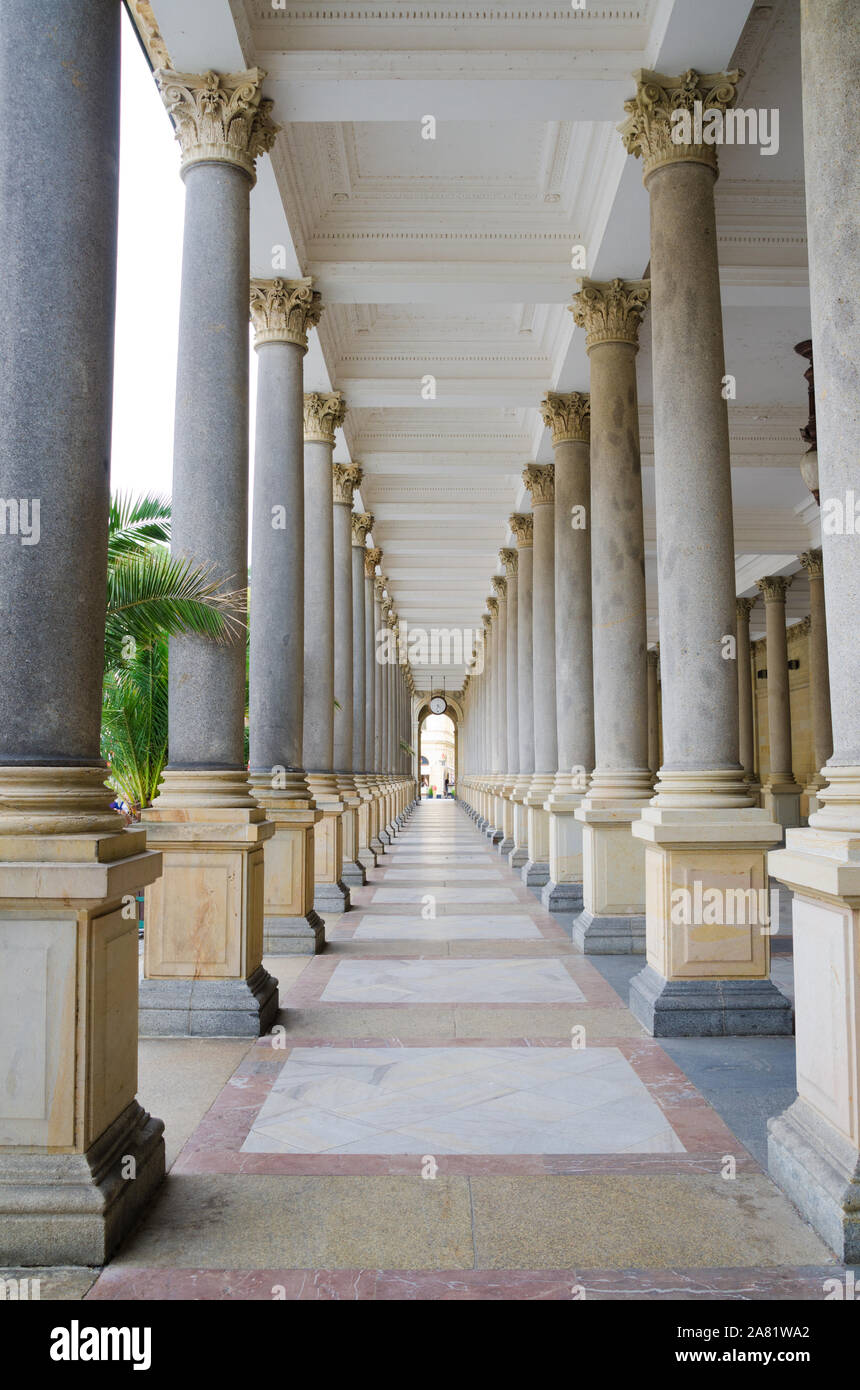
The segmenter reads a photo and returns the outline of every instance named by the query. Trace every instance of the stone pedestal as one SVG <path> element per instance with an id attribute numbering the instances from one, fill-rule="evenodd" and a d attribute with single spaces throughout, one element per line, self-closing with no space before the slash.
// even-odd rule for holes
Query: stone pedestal
<path id="1" fill-rule="evenodd" d="M 792 1033 L 792 1004 L 770 981 L 770 909 L 766 857 L 768 848 L 780 840 L 780 831 L 765 811 L 756 808 L 670 807 L 648 806 L 633 827 L 633 837 L 644 844 L 647 897 L 647 967 L 631 981 L 630 1008 L 652 1036 L 713 1036 Z"/>
<path id="2" fill-rule="evenodd" d="M 163 1125 L 137 1103 L 138 891 L 154 882 L 161 870 L 161 855 L 147 851 L 143 830 L 123 830 L 104 789 L 104 768 L 0 768 L 0 1055 L 5 1059 L 0 1113 L 0 1259 L 5 1266 L 103 1264 L 146 1207 L 164 1174 Z M 100 800 L 102 829 L 85 825 Z M 78 801 L 80 822 L 70 816 L 65 834 L 59 824 Z M 49 833 L 47 808 L 53 801 L 55 833 Z"/>
<path id="3" fill-rule="evenodd" d="M 573 926 L 572 940 L 585 952 L 592 954 L 638 954 L 645 950 L 645 859 L 643 846 L 631 835 L 631 828 L 647 801 L 650 790 L 650 774 L 642 772 L 640 797 L 634 797 L 628 775 L 615 791 L 604 782 L 599 793 L 597 787 L 589 791 L 574 814 L 582 825 L 583 909 Z"/>
<path id="4" fill-rule="evenodd" d="M 561 913 L 580 912 L 583 907 L 583 826 L 575 814 L 584 799 L 584 790 L 576 790 L 576 780 L 572 777 L 565 779 L 558 775 L 545 805 L 549 818 L 549 879 L 541 894 L 541 901 L 548 910 Z"/>
<path id="5" fill-rule="evenodd" d="M 340 797 L 336 777 L 332 774 L 308 772 L 307 779 L 310 792 L 317 809 L 323 814 L 314 831 L 314 909 L 323 915 L 342 913 L 350 909 L 350 892 L 343 879 L 344 846 L 343 841 L 343 813 L 346 808 Z"/>
<path id="6" fill-rule="evenodd" d="M 277 981 L 263 969 L 264 844 L 275 831 L 248 791 L 245 773 L 167 771 L 157 803 L 143 813 L 148 844 L 162 852 L 163 874 L 145 893 L 145 976 L 140 989 L 140 1031 L 143 1036 L 255 1036 L 269 1031 L 278 1009 Z"/>
<path id="7" fill-rule="evenodd" d="M 266 844 L 264 852 L 264 921 L 263 954 L 269 956 L 318 953 L 325 948 L 324 923 L 314 907 L 315 890 L 314 869 L 314 830 L 322 816 L 310 797 L 303 774 L 287 774 L 283 788 L 273 788 L 270 781 L 251 775 L 253 794 L 274 827 L 274 833 Z"/>
<path id="8" fill-rule="evenodd" d="M 527 815 L 527 859 L 521 870 L 522 881 L 528 888 L 542 888 L 549 882 L 550 818 L 544 806 L 554 783 L 554 774 L 533 774 L 524 802 Z"/>

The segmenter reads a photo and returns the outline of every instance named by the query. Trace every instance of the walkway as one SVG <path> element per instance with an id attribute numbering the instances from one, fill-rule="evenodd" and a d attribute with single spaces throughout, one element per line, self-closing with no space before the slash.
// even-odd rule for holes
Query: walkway
<path id="1" fill-rule="evenodd" d="M 255 1044 L 161 1040 L 145 1045 L 141 1094 L 156 1114 L 163 1089 L 174 1148 L 184 1125 L 189 1135 L 151 1212 L 87 1297 L 343 1298 L 822 1297 L 822 1281 L 839 1273 L 828 1251 L 661 1046 L 647 1038 L 612 987 L 492 849 L 455 802 L 423 802 L 355 900 L 357 909 L 329 924 L 327 951 L 312 960 L 266 962 L 281 977 L 284 1030 Z M 188 1118 L 209 1083 L 215 1100 L 197 1124 Z M 173 1059 L 194 1071 L 184 1086 Z"/>

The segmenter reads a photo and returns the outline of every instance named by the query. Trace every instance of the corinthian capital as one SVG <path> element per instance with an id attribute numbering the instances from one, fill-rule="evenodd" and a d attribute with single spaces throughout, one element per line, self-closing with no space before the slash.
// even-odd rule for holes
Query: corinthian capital
<path id="1" fill-rule="evenodd" d="M 518 554 L 516 549 L 510 548 L 503 548 L 499 553 L 499 557 L 505 568 L 508 579 L 517 574 L 518 566 Z"/>
<path id="2" fill-rule="evenodd" d="M 539 505 L 548 504 L 554 502 L 554 464 L 542 465 L 533 464 L 527 466 L 522 475 L 523 482 L 531 496 L 533 508 Z"/>
<path id="3" fill-rule="evenodd" d="M 200 162 L 226 162 L 242 168 L 254 183 L 256 158 L 271 149 L 279 127 L 271 119 L 272 101 L 262 97 L 262 82 L 266 74 L 256 67 L 240 73 L 222 74 L 210 71 L 201 74 L 181 73 L 168 69 L 157 69 L 154 75 L 164 103 L 172 119 L 182 155 L 181 172 Z"/>
<path id="4" fill-rule="evenodd" d="M 590 397 L 588 393 L 576 392 L 562 393 L 548 392 L 540 407 L 542 417 L 545 424 L 552 429 L 553 446 L 570 441 L 589 443 L 590 438 Z"/>
<path id="5" fill-rule="evenodd" d="M 334 445 L 336 429 L 343 424 L 346 411 L 346 404 L 341 392 L 325 393 L 313 392 L 304 394 L 304 442 L 321 442 Z"/>
<path id="6" fill-rule="evenodd" d="M 385 598 L 386 579 L 384 575 L 374 576 L 374 594 L 379 603 L 384 606 L 387 601 Z"/>
<path id="7" fill-rule="evenodd" d="M 382 554 L 382 550 L 378 548 L 371 548 L 366 551 L 364 559 L 365 567 L 365 577 L 376 579 L 375 570 L 377 565 L 381 563 Z"/>
<path id="8" fill-rule="evenodd" d="M 374 519 L 371 513 L 354 513 L 351 517 L 352 545 L 364 549 L 368 532 L 372 529 Z"/>
<path id="9" fill-rule="evenodd" d="M 295 344 L 307 351 L 307 331 L 319 323 L 322 310 L 320 294 L 313 290 L 313 280 L 309 277 L 298 280 L 272 279 L 251 279 L 250 311 L 255 333 L 255 347 L 270 342 L 285 342 Z"/>
<path id="10" fill-rule="evenodd" d="M 499 600 L 495 597 L 489 597 L 485 600 L 490 614 L 491 618 L 496 618 L 499 611 Z"/>
<path id="11" fill-rule="evenodd" d="M 754 597 L 736 597 L 736 615 L 739 620 L 744 621 L 748 621 L 752 610 L 758 600 Z"/>
<path id="12" fill-rule="evenodd" d="M 800 562 L 810 577 L 819 577 L 823 576 L 823 556 L 821 547 L 804 552 L 800 557 Z"/>
<path id="13" fill-rule="evenodd" d="M 627 152 L 643 159 L 643 176 L 646 180 L 654 170 L 669 163 L 686 162 L 702 163 L 717 172 L 715 140 L 725 112 L 734 102 L 741 73 L 736 71 L 704 75 L 691 68 L 679 76 L 672 77 L 646 70 L 634 72 L 637 88 L 635 96 L 623 103 L 627 118 L 618 128 Z"/>
<path id="14" fill-rule="evenodd" d="M 346 465 L 335 462 L 332 466 L 333 498 L 333 503 L 346 505 L 352 507 L 354 489 L 360 485 L 363 475 L 361 468 L 355 465 Z"/>
<path id="15" fill-rule="evenodd" d="M 608 342 L 625 342 L 638 346 L 638 332 L 650 295 L 650 280 L 627 281 L 617 278 L 607 282 L 598 282 L 583 278 L 569 308 L 577 324 L 586 329 L 586 347 L 589 352 L 597 344 Z"/>
<path id="16" fill-rule="evenodd" d="M 497 596 L 500 600 L 506 598 L 507 592 L 507 578 L 494 576 L 491 579 L 491 586 Z"/>
<path id="17" fill-rule="evenodd" d="M 766 602 L 780 602 L 784 603 L 786 592 L 792 581 L 791 577 L 781 576 L 764 576 L 757 581 L 757 585 L 764 597 Z"/>
<path id="18" fill-rule="evenodd" d="M 533 514 L 514 514 L 509 517 L 509 525 L 515 536 L 518 549 L 529 547 L 533 546 Z"/>

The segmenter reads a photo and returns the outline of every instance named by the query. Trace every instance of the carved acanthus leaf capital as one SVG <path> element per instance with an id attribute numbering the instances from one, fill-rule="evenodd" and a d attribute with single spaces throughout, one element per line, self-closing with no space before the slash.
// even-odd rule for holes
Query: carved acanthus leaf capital
<path id="1" fill-rule="evenodd" d="M 192 165 L 203 162 L 224 162 L 241 167 L 255 181 L 256 158 L 272 149 L 279 127 L 271 119 L 273 101 L 262 97 L 262 83 L 266 74 L 256 67 L 240 73 L 222 74 L 211 71 L 203 73 L 182 73 L 162 68 L 156 70 L 154 76 L 173 123 L 182 154 L 181 169 L 183 173 Z"/>
<path id="2" fill-rule="evenodd" d="M 506 574 L 509 579 L 513 576 L 517 574 L 518 566 L 518 554 L 515 548 L 504 548 L 498 552 L 501 561 L 505 567 Z"/>
<path id="3" fill-rule="evenodd" d="M 492 616 L 489 612 L 482 614 L 482 624 L 485 632 L 488 632 L 492 622 Z"/>
<path id="4" fill-rule="evenodd" d="M 491 618 L 497 617 L 499 610 L 499 601 L 497 597 L 487 597 L 486 602 Z"/>
<path id="5" fill-rule="evenodd" d="M 784 602 L 786 593 L 792 582 L 791 577 L 781 576 L 765 576 L 756 581 L 757 585 L 764 597 L 766 602 Z"/>
<path id="6" fill-rule="evenodd" d="M 332 467 L 333 500 L 334 504 L 341 504 L 352 508 L 354 489 L 360 485 L 363 475 L 362 470 L 359 466 L 334 463 Z"/>
<path id="7" fill-rule="evenodd" d="M 714 115 L 708 120 L 709 113 L 718 113 L 720 124 L 725 111 L 734 103 L 741 74 L 738 70 L 713 74 L 702 74 L 691 68 L 679 76 L 673 77 L 647 70 L 639 70 L 634 74 L 637 84 L 636 95 L 623 103 L 627 118 L 618 128 L 627 152 L 643 159 L 643 176 L 646 180 L 655 169 L 670 163 L 692 162 L 705 164 L 716 172 L 717 166 L 715 135 L 708 135 L 716 126 Z"/>
<path id="8" fill-rule="evenodd" d="M 304 394 L 304 442 L 321 442 L 334 445 L 336 429 L 342 425 L 346 414 L 346 404 L 342 393 L 338 392 L 325 393 L 313 392 Z"/>
<path id="9" fill-rule="evenodd" d="M 738 619 L 748 621 L 751 612 L 757 601 L 756 597 L 740 597 L 736 598 L 736 614 Z"/>
<path id="10" fill-rule="evenodd" d="M 386 579 L 384 575 L 374 576 L 374 594 L 376 599 L 382 605 L 386 604 L 385 593 Z"/>
<path id="11" fill-rule="evenodd" d="M 298 280 L 274 279 L 251 279 L 250 311 L 255 333 L 255 348 L 269 342 L 285 342 L 297 345 L 307 351 L 307 331 L 318 324 L 322 312 L 321 295 L 313 289 L 313 280 L 309 277 Z"/>
<path id="12" fill-rule="evenodd" d="M 543 421 L 552 431 L 553 446 L 569 441 L 588 443 L 590 439 L 590 394 L 581 392 L 558 393 L 548 392 L 540 407 Z"/>
<path id="13" fill-rule="evenodd" d="M 807 615 L 796 623 L 787 628 L 787 636 L 788 640 L 801 638 L 809 635 L 811 631 L 812 625 L 811 615 Z"/>
<path id="14" fill-rule="evenodd" d="M 365 549 L 367 536 L 373 525 L 374 519 L 371 513 L 353 513 L 351 517 L 352 539 L 352 544 L 360 549 Z"/>
<path id="15" fill-rule="evenodd" d="M 799 557 L 800 561 L 810 578 L 823 576 L 823 553 L 821 548 L 815 548 L 805 552 Z"/>
<path id="16" fill-rule="evenodd" d="M 533 546 L 533 514 L 514 514 L 509 517 L 509 526 L 516 539 L 518 549 L 529 547 Z"/>
<path id="17" fill-rule="evenodd" d="M 545 465 L 531 464 L 524 469 L 522 476 L 523 482 L 530 494 L 533 508 L 540 505 L 549 504 L 554 501 L 554 464 Z"/>
<path id="18" fill-rule="evenodd" d="M 638 347 L 639 328 L 650 296 L 650 280 L 624 280 L 616 278 L 608 282 L 598 282 L 582 277 L 579 290 L 573 297 L 573 301 L 569 308 L 577 324 L 586 329 L 586 347 L 589 352 L 598 344 L 609 342 L 626 342 Z"/>
<path id="19" fill-rule="evenodd" d="M 375 570 L 377 565 L 381 563 L 382 554 L 382 550 L 378 548 L 369 548 L 366 552 L 364 559 L 365 567 L 365 577 L 376 579 Z"/>
<path id="20" fill-rule="evenodd" d="M 498 598 L 502 599 L 506 598 L 507 592 L 507 579 L 502 577 L 494 576 L 491 579 L 491 585 Z"/>

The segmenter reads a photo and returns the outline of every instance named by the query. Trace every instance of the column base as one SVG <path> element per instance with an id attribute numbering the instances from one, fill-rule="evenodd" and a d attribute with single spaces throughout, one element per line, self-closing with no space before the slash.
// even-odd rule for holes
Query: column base
<path id="1" fill-rule="evenodd" d="M 528 889 L 541 888 L 549 882 L 549 865 L 548 861 L 526 859 L 520 871 L 521 880 Z"/>
<path id="2" fill-rule="evenodd" d="M 526 846 L 517 846 L 507 855 L 509 867 L 516 871 L 520 871 L 528 861 L 528 852 Z"/>
<path id="3" fill-rule="evenodd" d="M 320 953 L 325 949 L 325 922 L 313 908 L 303 917 L 264 917 L 263 953 L 269 956 L 294 955 L 310 955 Z"/>
<path id="4" fill-rule="evenodd" d="M 769 979 L 703 979 L 667 980 L 649 964 L 630 983 L 629 1007 L 639 1021 L 653 1037 L 695 1037 L 773 1035 L 791 1035 L 793 1031 L 793 1012 L 791 1003 Z"/>
<path id="5" fill-rule="evenodd" d="M 385 847 L 380 837 L 373 837 L 369 843 L 371 851 L 377 856 L 382 856 L 385 852 Z"/>
<path id="6" fill-rule="evenodd" d="M 848 1265 L 860 1263 L 860 1153 L 802 1098 L 798 1098 L 786 1111 L 770 1120 L 768 1126 L 768 1168 L 770 1175 L 814 1228 L 831 1247 L 840 1261 Z"/>
<path id="7" fill-rule="evenodd" d="M 586 954 L 612 955 L 617 954 L 644 954 L 646 946 L 646 915 L 608 916 L 596 915 L 584 908 L 572 926 L 572 941 Z"/>
<path id="8" fill-rule="evenodd" d="M 783 829 L 800 827 L 801 823 L 801 799 L 802 789 L 792 781 L 767 781 L 761 788 L 761 805 Z"/>
<path id="9" fill-rule="evenodd" d="M 502 839 L 498 842 L 497 847 L 499 854 L 506 857 L 515 849 L 515 844 L 512 835 Z"/>
<path id="10" fill-rule="evenodd" d="M 548 911 L 562 913 L 580 913 L 583 906 L 583 887 L 582 882 L 556 882 L 550 878 L 541 890 L 541 903 Z"/>
<path id="11" fill-rule="evenodd" d="M 489 827 L 485 833 L 490 842 L 494 846 L 500 844 L 503 839 L 503 831 L 497 827 Z"/>
<path id="12" fill-rule="evenodd" d="M 350 910 L 351 905 L 349 888 L 340 879 L 336 882 L 324 883 L 315 883 L 314 910 L 323 914 L 331 915 L 343 913 Z"/>
<path id="13" fill-rule="evenodd" d="M 165 1175 L 164 1122 L 149 1115 L 135 1099 L 83 1154 L 7 1150 L 0 1154 L 0 1263 L 4 1266 L 96 1266 L 105 1264 L 134 1226 Z"/>
<path id="14" fill-rule="evenodd" d="M 139 1028 L 141 1036 L 249 1037 L 257 1037 L 269 1032 L 278 1012 L 278 981 L 261 965 L 246 979 L 166 979 L 148 978 L 141 981 L 139 1001 Z"/>
<path id="15" fill-rule="evenodd" d="M 357 860 L 349 862 L 344 862 L 341 877 L 343 883 L 349 887 L 361 887 L 366 885 L 367 881 L 367 876 L 365 868 L 363 864 Z"/>

